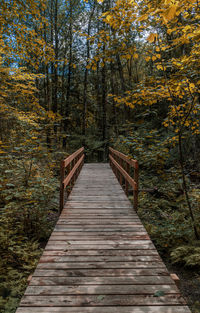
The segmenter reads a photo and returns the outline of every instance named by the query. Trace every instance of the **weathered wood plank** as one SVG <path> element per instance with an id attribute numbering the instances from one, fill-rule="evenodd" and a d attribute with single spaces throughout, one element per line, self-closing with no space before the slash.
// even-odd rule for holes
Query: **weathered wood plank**
<path id="1" fill-rule="evenodd" d="M 129 237 L 134 236 L 147 235 L 147 232 L 143 230 L 135 230 L 131 231 L 119 232 L 119 233 L 111 231 L 100 231 L 97 229 L 93 230 L 95 231 L 86 231 L 88 230 L 82 231 L 75 231 L 69 232 L 66 230 L 59 230 L 52 233 L 51 237 L 53 237 L 64 236 L 68 238 L 71 236 L 77 236 L 77 238 L 81 238 L 78 236 L 83 236 L 87 237 L 88 235 L 88 239 L 89 241 L 92 237 L 90 236 L 96 236 L 100 239 L 98 240 L 103 240 L 103 237 L 106 236 L 110 236 L 118 237 L 123 239 L 123 236 Z"/>
<path id="2" fill-rule="evenodd" d="M 125 226 L 130 225 L 132 226 L 139 225 L 141 226 L 141 223 L 139 219 L 133 219 L 132 221 L 128 220 L 120 221 L 116 220 L 110 221 L 109 219 L 109 221 L 105 219 L 104 221 L 100 220 L 91 219 L 87 221 L 87 225 L 104 225 L 102 226 L 109 225 L 116 225 L 114 226 L 123 225 Z M 85 221 L 83 220 L 71 221 L 66 218 L 67 219 L 59 219 L 57 225 L 63 224 L 70 225 L 85 225 Z"/>
<path id="3" fill-rule="evenodd" d="M 71 222 L 76 222 L 88 220 L 88 222 L 94 222 L 92 221 L 103 222 L 107 220 L 109 221 L 107 222 L 113 222 L 115 221 L 120 223 L 127 222 L 140 222 L 140 224 L 142 224 L 140 219 L 139 218 L 136 214 L 130 214 L 130 213 L 127 215 L 122 212 L 118 214 L 105 214 L 93 212 L 91 216 L 91 214 L 88 214 L 88 216 L 82 216 L 81 213 L 78 217 L 76 213 L 73 218 L 71 211 L 64 211 L 64 209 L 58 221 L 63 220 Z M 74 218 L 75 216 L 75 220 Z"/>
<path id="4" fill-rule="evenodd" d="M 108 295 L 143 295 L 150 294 L 154 295 L 156 292 L 161 291 L 165 294 L 180 294 L 176 286 L 177 285 L 163 285 L 158 287 L 157 285 L 123 285 L 123 287 L 120 285 L 92 285 L 76 286 L 67 284 L 69 285 L 61 286 L 29 286 L 26 290 L 25 295 L 34 295 L 32 296 L 39 295 L 60 295 L 58 296 L 65 295 L 103 295 L 101 294 Z"/>
<path id="5" fill-rule="evenodd" d="M 87 215 L 92 213 L 93 214 L 96 216 L 96 214 L 113 214 L 114 216 L 118 214 L 120 214 L 128 216 L 129 212 L 126 208 L 120 209 L 122 208 L 107 208 L 107 206 L 102 206 L 102 208 L 96 207 L 98 208 L 95 208 L 91 206 L 90 208 L 81 208 L 79 207 L 71 209 L 69 208 L 65 208 L 66 212 L 63 212 L 62 216 L 64 215 L 64 213 L 79 214 L 87 214 Z M 68 213 L 67 211 L 68 209 Z"/>
<path id="6" fill-rule="evenodd" d="M 133 235 L 122 235 L 124 236 L 116 235 L 108 235 L 104 236 L 96 235 L 97 236 L 93 235 L 90 234 L 94 234 L 90 232 L 89 235 L 85 235 L 85 231 L 84 234 L 82 231 L 79 235 L 75 235 L 74 237 L 73 233 L 70 235 L 67 234 L 67 232 L 65 232 L 65 235 L 57 235 L 53 234 L 50 238 L 51 241 L 55 240 L 58 241 L 58 240 L 63 241 L 80 240 L 80 235 L 81 237 L 81 241 L 86 241 L 90 240 L 94 241 L 103 240 L 114 240 L 118 241 L 123 239 L 136 240 L 150 240 L 150 237 L 144 232 L 137 232 Z"/>
<path id="7" fill-rule="evenodd" d="M 43 256 L 40 259 L 40 263 L 59 262 L 107 262 L 125 262 L 129 261 L 140 262 L 147 262 L 145 261 L 158 262 L 156 261 L 162 262 L 161 258 L 158 256 L 125 256 L 121 255 L 123 256 L 56 256 L 47 257 Z"/>
<path id="8" fill-rule="evenodd" d="M 99 256 L 97 255 L 106 256 L 140 256 L 151 255 L 158 256 L 158 254 L 156 250 L 154 249 L 140 249 L 124 250 L 116 249 L 106 250 L 98 249 L 100 250 L 95 249 L 91 250 L 67 250 L 66 248 L 66 251 L 51 250 L 47 250 L 45 249 L 43 253 L 43 256 L 49 255 L 56 256 L 66 256 L 71 255 L 84 256 Z"/>
<path id="9" fill-rule="evenodd" d="M 49 242 L 47 242 L 51 245 L 52 244 L 60 245 L 59 244 L 63 245 L 65 243 L 68 245 L 134 245 L 140 245 L 144 243 L 149 244 L 152 242 L 149 240 L 145 240 L 145 242 L 142 240 L 104 240 L 93 240 L 91 239 L 87 241 L 80 241 L 81 237 L 79 240 L 69 241 L 71 240 L 64 240 L 62 241 L 54 239 L 55 240 L 49 240 Z"/>
<path id="10" fill-rule="evenodd" d="M 109 222 L 110 218 L 111 220 L 116 219 L 121 219 L 122 221 L 127 218 L 129 216 L 131 220 L 131 218 L 130 214 L 125 213 L 119 213 L 121 212 L 115 214 L 105 213 L 97 213 L 99 212 L 94 213 L 94 211 L 91 211 L 91 213 L 87 213 L 85 212 L 81 214 L 82 213 L 78 213 L 64 212 L 63 213 L 60 217 L 62 219 L 67 219 L 65 218 L 74 219 L 85 219 L 85 220 L 89 218 L 92 219 L 96 218 L 99 219 L 105 220 L 106 218 Z"/>
<path id="11" fill-rule="evenodd" d="M 96 224 L 98 225 L 92 224 L 88 224 L 86 223 L 82 225 L 76 224 L 72 226 L 73 225 L 57 224 L 55 228 L 56 229 L 63 228 L 67 229 L 67 230 L 72 228 L 75 229 L 94 229 L 107 229 L 105 228 L 114 229 L 119 229 L 119 231 L 124 229 L 128 229 L 130 231 L 136 230 L 134 231 L 141 230 L 146 231 L 143 225 L 139 224 L 124 224 L 120 225 L 108 224 Z"/>
<path id="12" fill-rule="evenodd" d="M 96 306 L 91 307 L 87 306 L 77 307 L 38 307 L 30 307 L 28 308 L 24 307 L 18 308 L 18 309 L 16 313 L 191 313 L 187 306 L 177 306 L 179 305 L 173 306 L 161 306 L 157 305 L 159 306 L 119 306 L 113 307 L 115 306 L 107 307 L 109 306 L 103 307 L 94 307 Z"/>
<path id="13" fill-rule="evenodd" d="M 108 225 L 107 227 L 101 227 L 87 226 L 87 225 L 83 227 L 76 226 L 64 225 L 58 225 L 54 228 L 54 232 L 60 231 L 79 232 L 102 232 L 100 231 L 107 232 L 119 232 L 117 233 L 124 232 L 132 232 L 133 230 L 142 231 L 146 231 L 144 230 L 146 229 L 141 226 L 137 227 L 137 230 L 136 227 L 115 227 L 114 226 L 112 227 Z"/>
<path id="14" fill-rule="evenodd" d="M 124 276 L 122 277 L 129 276 L 154 276 L 152 275 L 166 276 L 170 277 L 168 272 L 167 269 L 163 268 L 158 268 L 148 269 L 144 268 L 138 269 L 103 269 L 105 268 L 99 269 L 77 269 L 71 270 L 67 269 L 63 270 L 59 269 L 55 270 L 42 269 L 36 268 L 36 269 L 33 276 L 54 277 L 97 277 Z"/>
<path id="15" fill-rule="evenodd" d="M 118 202 L 124 201 L 123 202 L 127 203 L 127 198 L 126 196 L 122 194 L 117 196 L 118 197 L 112 195 L 104 196 L 96 196 L 98 195 L 92 196 L 88 196 L 90 195 L 84 196 L 72 196 L 68 198 L 68 204 L 73 202 L 77 203 L 77 202 L 81 203 L 85 202 L 89 203 L 90 202 L 95 202 L 99 203 L 100 202 L 104 202 L 108 203 L 113 202 L 115 203 L 117 197 Z"/>
<path id="16" fill-rule="evenodd" d="M 62 214 L 61 217 L 64 218 L 62 217 L 66 218 L 66 216 L 69 216 L 69 218 L 73 215 L 74 217 L 81 218 L 79 217 L 85 218 L 86 216 L 90 216 L 90 218 L 104 218 L 109 217 L 113 219 L 114 218 L 121 218 L 119 217 L 125 218 L 129 217 L 131 218 L 129 209 L 123 209 L 103 208 L 92 208 L 86 209 L 88 208 L 74 209 L 65 209 Z M 132 216 L 132 217 L 136 217 L 136 215 Z"/>
<path id="17" fill-rule="evenodd" d="M 55 263 L 51 262 L 47 263 L 39 263 L 37 267 L 38 267 L 38 269 L 87 269 L 93 268 L 97 269 L 102 268 L 111 268 L 109 269 L 116 268 L 116 269 L 123 268 L 144 268 L 148 269 L 155 268 L 165 268 L 165 266 L 163 262 L 136 262 L 131 261 L 127 262 L 70 262 L 61 263 L 59 262 Z"/>
<path id="18" fill-rule="evenodd" d="M 108 232 L 100 231 L 102 232 L 96 231 L 92 231 L 87 232 L 87 231 L 82 232 L 78 231 L 79 232 L 73 231 L 74 232 L 64 231 L 57 231 L 52 233 L 51 237 L 66 236 L 64 237 L 68 238 L 71 236 L 75 236 L 80 239 L 80 236 L 84 236 L 87 238 L 88 236 L 88 240 L 92 239 L 93 236 L 95 239 L 96 240 L 95 236 L 99 238 L 99 240 L 103 240 L 105 236 L 109 236 L 110 237 L 114 236 L 115 237 L 119 237 L 119 239 L 125 237 L 137 236 L 143 235 L 147 235 L 147 234 L 144 230 L 134 231 L 134 230 L 130 232 L 118 232 L 120 233 L 112 232 L 113 231 Z M 82 240 L 82 237 L 81 238 Z"/>
<path id="19" fill-rule="evenodd" d="M 130 222 L 137 222 L 141 224 L 141 222 L 137 215 L 133 216 L 135 215 L 129 216 L 131 215 L 125 216 L 121 214 L 118 216 L 114 215 L 106 216 L 104 214 L 100 216 L 92 216 L 88 215 L 88 219 L 87 217 L 88 222 L 104 222 L 108 219 L 105 217 L 109 217 L 108 223 L 113 222 L 119 223 Z M 78 217 L 76 215 L 76 219 L 71 218 L 67 213 L 65 215 L 63 212 L 64 217 L 60 217 L 58 221 L 60 221 L 59 222 L 63 220 L 67 222 L 75 222 L 73 223 L 82 222 L 87 222 L 85 221 L 86 217 L 85 216 L 81 217 L 82 216 Z"/>
<path id="20" fill-rule="evenodd" d="M 141 250 L 146 249 L 153 249 L 154 247 L 152 243 L 148 244 L 147 245 L 145 240 L 144 243 L 137 245 L 139 244 L 122 245 L 124 244 L 106 245 L 87 245 L 81 244 L 83 245 L 78 245 L 62 244 L 62 243 L 58 245 L 57 243 L 51 244 L 47 244 L 46 248 L 44 249 L 49 250 L 65 250 L 63 251 L 70 250 L 92 250 L 92 249 L 96 250 L 100 249 L 101 250 L 116 250 L 121 250 L 136 249 L 140 248 Z"/>
<path id="21" fill-rule="evenodd" d="M 119 196 L 123 196 L 125 195 L 124 191 L 119 190 L 118 188 L 107 190 L 104 188 L 88 189 L 90 188 L 85 189 L 81 188 L 73 188 L 72 193 L 71 191 L 69 198 L 67 199 L 70 199 L 74 197 L 80 197 L 80 201 L 82 196 L 85 197 L 87 197 L 89 199 L 88 197 L 92 197 L 96 196 L 100 197 L 101 196 L 109 196 L 111 195 L 116 198 L 115 199 Z M 86 196 L 86 192 L 87 190 L 87 194 Z"/>
<path id="22" fill-rule="evenodd" d="M 101 209 L 99 208 L 106 209 L 121 209 L 119 210 L 126 209 L 132 209 L 130 202 L 122 201 L 115 201 L 117 202 L 112 201 L 92 202 L 87 201 L 89 202 L 67 202 L 64 207 L 64 209 Z"/>
<path id="23" fill-rule="evenodd" d="M 129 231 L 122 229 L 118 232 L 113 231 L 109 227 L 110 231 L 105 231 L 98 228 L 96 228 L 93 230 L 90 229 L 89 231 L 85 230 L 84 231 L 76 230 L 73 227 L 73 231 L 69 231 L 65 229 L 66 225 L 62 225 L 64 226 L 60 228 L 62 229 L 60 230 L 58 229 L 52 233 L 52 236 L 59 236 L 63 235 L 64 236 L 71 235 L 75 236 L 75 235 L 79 236 L 80 235 L 91 236 L 95 235 L 106 236 L 124 236 L 122 235 L 128 236 L 129 234 L 129 236 L 133 235 L 134 236 L 136 235 L 147 234 L 146 230 L 142 228 L 137 229 L 133 228 Z M 74 226 L 68 225 L 66 226 L 71 226 L 70 228 Z M 79 228 L 81 227 L 79 226 L 78 226 Z M 64 227 L 64 230 L 61 230 L 63 229 Z M 77 228 L 77 225 L 76 226 Z"/>
<path id="24" fill-rule="evenodd" d="M 154 275 L 156 276 L 134 276 L 112 277 L 35 277 L 35 276 L 31 279 L 30 286 L 46 286 L 79 285 L 103 285 L 107 284 L 112 285 L 147 285 L 174 285 L 174 283 L 169 276 L 158 276 Z M 123 286 L 120 287 L 123 288 Z"/>
<path id="25" fill-rule="evenodd" d="M 24 296 L 21 302 L 21 306 L 51 306 L 49 307 L 56 306 L 62 306 L 66 307 L 77 306 L 87 306 L 85 305 L 94 306 L 111 306 L 138 305 L 175 305 L 186 304 L 185 300 L 179 295 L 167 295 L 159 297 L 156 297 L 152 295 L 133 295 L 117 295 L 101 295 L 101 297 L 97 295 L 85 295 L 81 296 L 77 295 L 73 296 L 72 295 L 68 296 L 67 295 L 59 296 L 53 296 L 55 297 L 49 296 Z"/>

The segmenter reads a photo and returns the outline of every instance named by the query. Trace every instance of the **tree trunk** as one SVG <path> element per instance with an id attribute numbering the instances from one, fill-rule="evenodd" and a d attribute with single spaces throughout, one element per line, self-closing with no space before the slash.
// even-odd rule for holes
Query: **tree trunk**
<path id="1" fill-rule="evenodd" d="M 103 57 L 102 59 L 103 65 L 101 73 L 102 77 L 102 141 L 104 142 L 103 147 L 104 145 L 104 150 L 103 161 L 107 161 L 108 149 L 108 142 L 107 123 L 107 93 L 106 74 L 106 63 L 104 58 L 106 46 L 105 41 L 103 44 L 103 52 L 102 50 Z M 105 3 L 103 6 L 103 12 L 102 12 L 103 14 L 106 10 Z M 104 27 L 105 29 L 105 24 Z"/>
<path id="2" fill-rule="evenodd" d="M 115 134 L 117 135 L 118 134 L 117 121 L 116 108 L 116 104 L 113 96 L 112 98 L 112 114 L 111 125 L 114 125 Z M 110 64 L 110 77 L 111 91 L 114 96 L 115 94 L 114 77 L 114 65 L 112 61 Z"/>
<path id="3" fill-rule="evenodd" d="M 70 0 L 69 3 L 70 6 L 69 11 L 69 20 L 70 18 L 69 27 L 69 59 L 68 70 L 67 89 L 66 97 L 65 112 L 65 117 L 63 125 L 64 136 L 63 139 L 63 148 L 66 148 L 67 140 L 67 133 L 69 130 L 68 126 L 69 110 L 70 104 L 71 86 L 72 67 L 72 53 L 73 35 L 73 28 L 72 30 L 73 25 L 72 6 L 72 0 Z"/>
<path id="4" fill-rule="evenodd" d="M 90 53 L 90 43 L 88 39 L 86 44 L 87 48 L 87 56 L 86 54 L 87 59 L 86 64 L 84 76 L 84 83 L 83 102 L 83 108 L 82 121 L 82 125 L 83 145 L 84 147 L 85 143 L 86 128 L 87 122 L 87 94 L 88 76 L 88 69 L 87 67 L 89 63 Z M 87 34 L 88 38 L 90 36 L 91 28 L 91 24 L 94 13 L 95 7 L 95 1 L 93 4 L 92 10 L 90 14 L 88 25 Z"/>
<path id="5" fill-rule="evenodd" d="M 183 187 L 186 200 L 186 201 L 188 205 L 190 215 L 192 222 L 192 224 L 195 236 L 198 241 L 200 239 L 199 236 L 196 226 L 195 220 L 191 204 L 188 193 L 186 179 L 184 169 L 183 151 L 182 148 L 182 135 L 183 134 L 179 133 L 179 138 L 178 136 L 179 142 L 178 140 L 179 148 L 180 163 L 182 175 Z"/>
<path id="6" fill-rule="evenodd" d="M 57 23 L 58 11 L 58 0 L 55 0 L 54 20 L 54 25 L 55 41 L 55 45 L 54 49 L 55 53 L 55 63 L 53 67 L 53 72 L 54 70 L 53 77 L 53 86 L 52 91 L 53 89 L 52 99 L 53 103 L 52 104 L 52 109 L 54 113 L 57 113 L 57 100 L 58 82 L 58 68 L 57 70 L 58 64 L 58 27 Z M 56 128 L 55 129 L 56 131 Z"/>

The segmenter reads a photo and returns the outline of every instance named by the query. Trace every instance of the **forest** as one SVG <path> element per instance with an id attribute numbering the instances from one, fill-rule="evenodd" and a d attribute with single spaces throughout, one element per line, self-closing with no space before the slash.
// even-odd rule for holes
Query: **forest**
<path id="1" fill-rule="evenodd" d="M 108 147 L 110 146 L 139 161 L 139 184 L 140 188 L 138 213 L 160 254 L 169 268 L 178 273 L 181 280 L 181 289 L 193 313 L 200 313 L 200 126 L 200 4 L 197 0 L 0 0 L 0 183 L 0 312 L 5 313 L 14 313 L 27 285 L 27 279 L 34 270 L 58 217 L 60 173 L 60 161 L 82 146 L 85 146 L 86 162 L 108 162 Z"/>

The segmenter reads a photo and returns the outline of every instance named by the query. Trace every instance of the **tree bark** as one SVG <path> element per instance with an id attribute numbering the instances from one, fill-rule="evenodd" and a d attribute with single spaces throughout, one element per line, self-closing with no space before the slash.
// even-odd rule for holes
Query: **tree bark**
<path id="1" fill-rule="evenodd" d="M 182 135 L 180 132 L 178 138 L 179 139 L 178 143 L 179 145 L 179 149 L 180 163 L 182 175 L 183 187 L 186 200 L 186 201 L 188 205 L 189 210 L 193 228 L 196 239 L 199 240 L 200 238 L 197 229 L 193 212 L 190 200 L 188 193 L 186 179 L 184 169 L 184 161 L 183 157 L 182 142 Z"/>
<path id="2" fill-rule="evenodd" d="M 114 129 L 117 136 L 118 133 L 117 122 L 116 105 L 114 98 L 113 96 L 112 101 L 112 115 L 111 124 L 114 125 Z M 115 95 L 115 91 L 114 78 L 114 65 L 112 61 L 110 64 L 110 77 L 111 91 L 113 95 Z"/>
<path id="3" fill-rule="evenodd" d="M 84 76 L 84 83 L 83 102 L 83 106 L 82 123 L 82 127 L 83 143 L 83 147 L 85 144 L 85 140 L 87 120 L 87 95 L 88 77 L 88 69 L 87 67 L 89 63 L 90 53 L 90 43 L 88 39 L 86 45 L 87 50 L 87 54 L 86 55 L 87 59 L 86 64 Z M 87 34 L 88 38 L 89 38 L 91 30 L 91 24 L 94 13 L 95 7 L 95 3 L 94 1 L 93 6 L 90 15 L 88 25 Z"/>
<path id="4" fill-rule="evenodd" d="M 58 27 L 57 23 L 58 15 L 58 0 L 55 0 L 54 18 L 54 25 L 55 41 L 55 45 L 54 49 L 55 53 L 55 63 L 53 67 L 53 72 L 54 70 L 53 77 L 54 77 L 53 81 L 53 85 L 52 104 L 52 109 L 54 113 L 57 113 L 57 108 L 58 110 L 57 103 L 58 82 L 58 45 Z M 54 129 L 56 132 L 56 127 Z"/>
<path id="5" fill-rule="evenodd" d="M 103 161 L 107 161 L 108 149 L 108 141 L 107 122 L 107 92 L 106 73 L 106 63 L 104 58 L 106 46 L 106 44 L 104 41 L 103 46 L 103 50 L 102 52 L 103 56 L 102 60 L 103 64 L 101 73 L 102 79 L 101 78 L 102 86 L 102 138 L 104 149 Z M 102 13 L 106 12 L 107 9 L 105 4 L 104 2 Z M 102 27 L 105 28 L 105 25 Z"/>
<path id="6" fill-rule="evenodd" d="M 69 58 L 68 71 L 67 88 L 66 97 L 65 112 L 65 116 L 63 126 L 64 135 L 63 140 L 63 148 L 66 148 L 67 140 L 67 133 L 69 130 L 68 125 L 69 111 L 70 103 L 71 89 L 71 85 L 72 67 L 72 54 L 73 36 L 73 25 L 72 6 L 72 0 L 70 0 L 69 3 L 70 7 L 69 8 Z"/>

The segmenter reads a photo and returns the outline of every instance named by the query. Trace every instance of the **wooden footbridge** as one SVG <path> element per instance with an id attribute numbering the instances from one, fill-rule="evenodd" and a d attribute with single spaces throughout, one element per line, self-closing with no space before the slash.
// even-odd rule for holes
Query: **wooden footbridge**
<path id="1" fill-rule="evenodd" d="M 60 217 L 51 236 L 18 308 L 16 313 L 186 313 L 190 312 L 174 281 L 166 268 L 140 220 L 136 212 L 137 208 L 138 184 L 138 166 L 137 161 L 131 160 L 115 150 L 110 149 L 110 164 L 84 164 L 84 152 L 82 148 L 62 162 L 61 170 L 62 176 L 60 205 L 61 209 Z M 133 189 L 134 201 L 134 210 L 127 196 L 130 185 Z M 64 189 L 67 188 L 68 194 L 73 184 L 73 189 L 68 196 L 67 201 L 64 206 Z M 67 177 L 64 176 L 67 169 Z"/>

